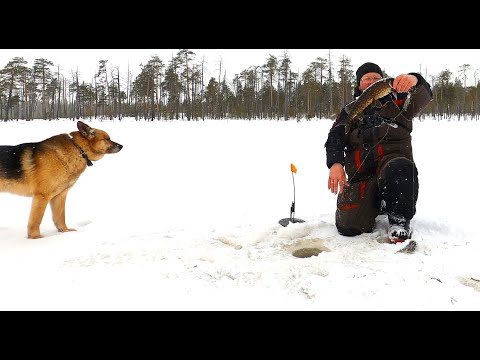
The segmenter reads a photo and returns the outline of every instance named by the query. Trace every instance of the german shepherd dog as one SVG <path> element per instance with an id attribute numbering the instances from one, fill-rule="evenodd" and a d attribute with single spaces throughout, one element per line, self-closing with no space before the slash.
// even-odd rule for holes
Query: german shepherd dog
<path id="1" fill-rule="evenodd" d="M 0 146 L 0 192 L 6 192 L 33 198 L 28 223 L 27 234 L 29 239 L 41 238 L 40 227 L 47 204 L 50 204 L 54 224 L 59 232 L 76 231 L 68 228 L 65 222 L 65 206 L 67 194 L 87 167 L 93 165 L 91 161 L 98 161 L 105 155 L 119 152 L 123 146 L 111 140 L 109 135 L 104 131 L 92 128 L 81 121 L 77 121 L 78 131 L 74 131 L 69 134 L 59 134 L 39 142 L 22 144 L 11 146 Z"/>

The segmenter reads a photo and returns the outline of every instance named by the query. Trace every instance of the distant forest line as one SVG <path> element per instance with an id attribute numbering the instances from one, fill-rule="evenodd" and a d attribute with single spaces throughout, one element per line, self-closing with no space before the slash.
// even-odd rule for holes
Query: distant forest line
<path id="1" fill-rule="evenodd" d="M 350 59 L 344 55 L 335 63 L 328 57 L 314 59 L 302 73 L 292 71 L 288 51 L 279 57 L 270 55 L 262 65 L 248 67 L 228 80 L 225 71 L 220 61 L 218 75 L 205 79 L 205 60 L 196 61 L 196 54 L 188 49 L 183 49 L 165 63 L 157 56 L 151 56 L 141 68 L 140 72 L 134 79 L 129 70 L 125 75 L 116 67 L 107 68 L 108 60 L 101 60 L 92 81 L 79 80 L 79 69 L 67 75 L 60 73 L 59 66 L 45 58 L 35 59 L 31 68 L 22 57 L 13 57 L 0 72 L 0 119 L 4 121 L 42 119 L 49 120 L 62 118 L 81 119 L 109 119 L 131 117 L 141 120 L 166 120 L 239 119 L 270 119 L 289 120 L 293 119 L 334 118 L 343 105 L 353 100 L 355 76 Z M 426 79 L 431 84 L 434 98 L 421 115 L 440 119 L 465 118 L 478 119 L 479 112 L 478 97 L 480 79 L 474 79 L 475 86 L 466 86 L 469 64 L 464 64 L 454 73 L 447 69 Z"/>

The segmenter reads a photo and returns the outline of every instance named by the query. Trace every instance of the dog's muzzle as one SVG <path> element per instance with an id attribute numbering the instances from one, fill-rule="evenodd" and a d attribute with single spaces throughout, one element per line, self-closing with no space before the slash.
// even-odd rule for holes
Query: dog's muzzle
<path id="1" fill-rule="evenodd" d="M 109 147 L 108 152 L 109 153 L 118 153 L 123 147 L 123 145 L 116 143 L 112 142 L 112 145 Z"/>

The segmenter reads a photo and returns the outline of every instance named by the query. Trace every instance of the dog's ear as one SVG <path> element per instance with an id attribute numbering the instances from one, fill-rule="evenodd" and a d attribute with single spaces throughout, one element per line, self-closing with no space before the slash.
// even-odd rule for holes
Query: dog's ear
<path id="1" fill-rule="evenodd" d="M 82 136 L 88 139 L 92 139 L 95 135 L 95 129 L 92 128 L 86 124 L 81 121 L 78 121 L 77 123 L 77 127 L 80 132 Z"/>

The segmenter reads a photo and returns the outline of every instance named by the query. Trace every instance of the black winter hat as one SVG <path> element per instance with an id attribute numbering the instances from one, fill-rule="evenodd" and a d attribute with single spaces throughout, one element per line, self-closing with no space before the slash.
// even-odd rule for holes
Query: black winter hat
<path id="1" fill-rule="evenodd" d="M 377 73 L 381 76 L 383 77 L 383 73 L 381 69 L 377 64 L 370 62 L 366 62 L 357 69 L 356 74 L 357 86 L 359 86 L 361 78 L 366 74 L 372 72 Z"/>
<path id="2" fill-rule="evenodd" d="M 356 86 L 354 90 L 354 96 L 357 97 L 361 94 L 361 92 L 358 87 L 359 87 L 361 78 L 366 74 L 372 72 L 377 73 L 383 77 L 383 73 L 381 69 L 377 64 L 370 62 L 366 62 L 357 69 L 356 74 Z"/>

